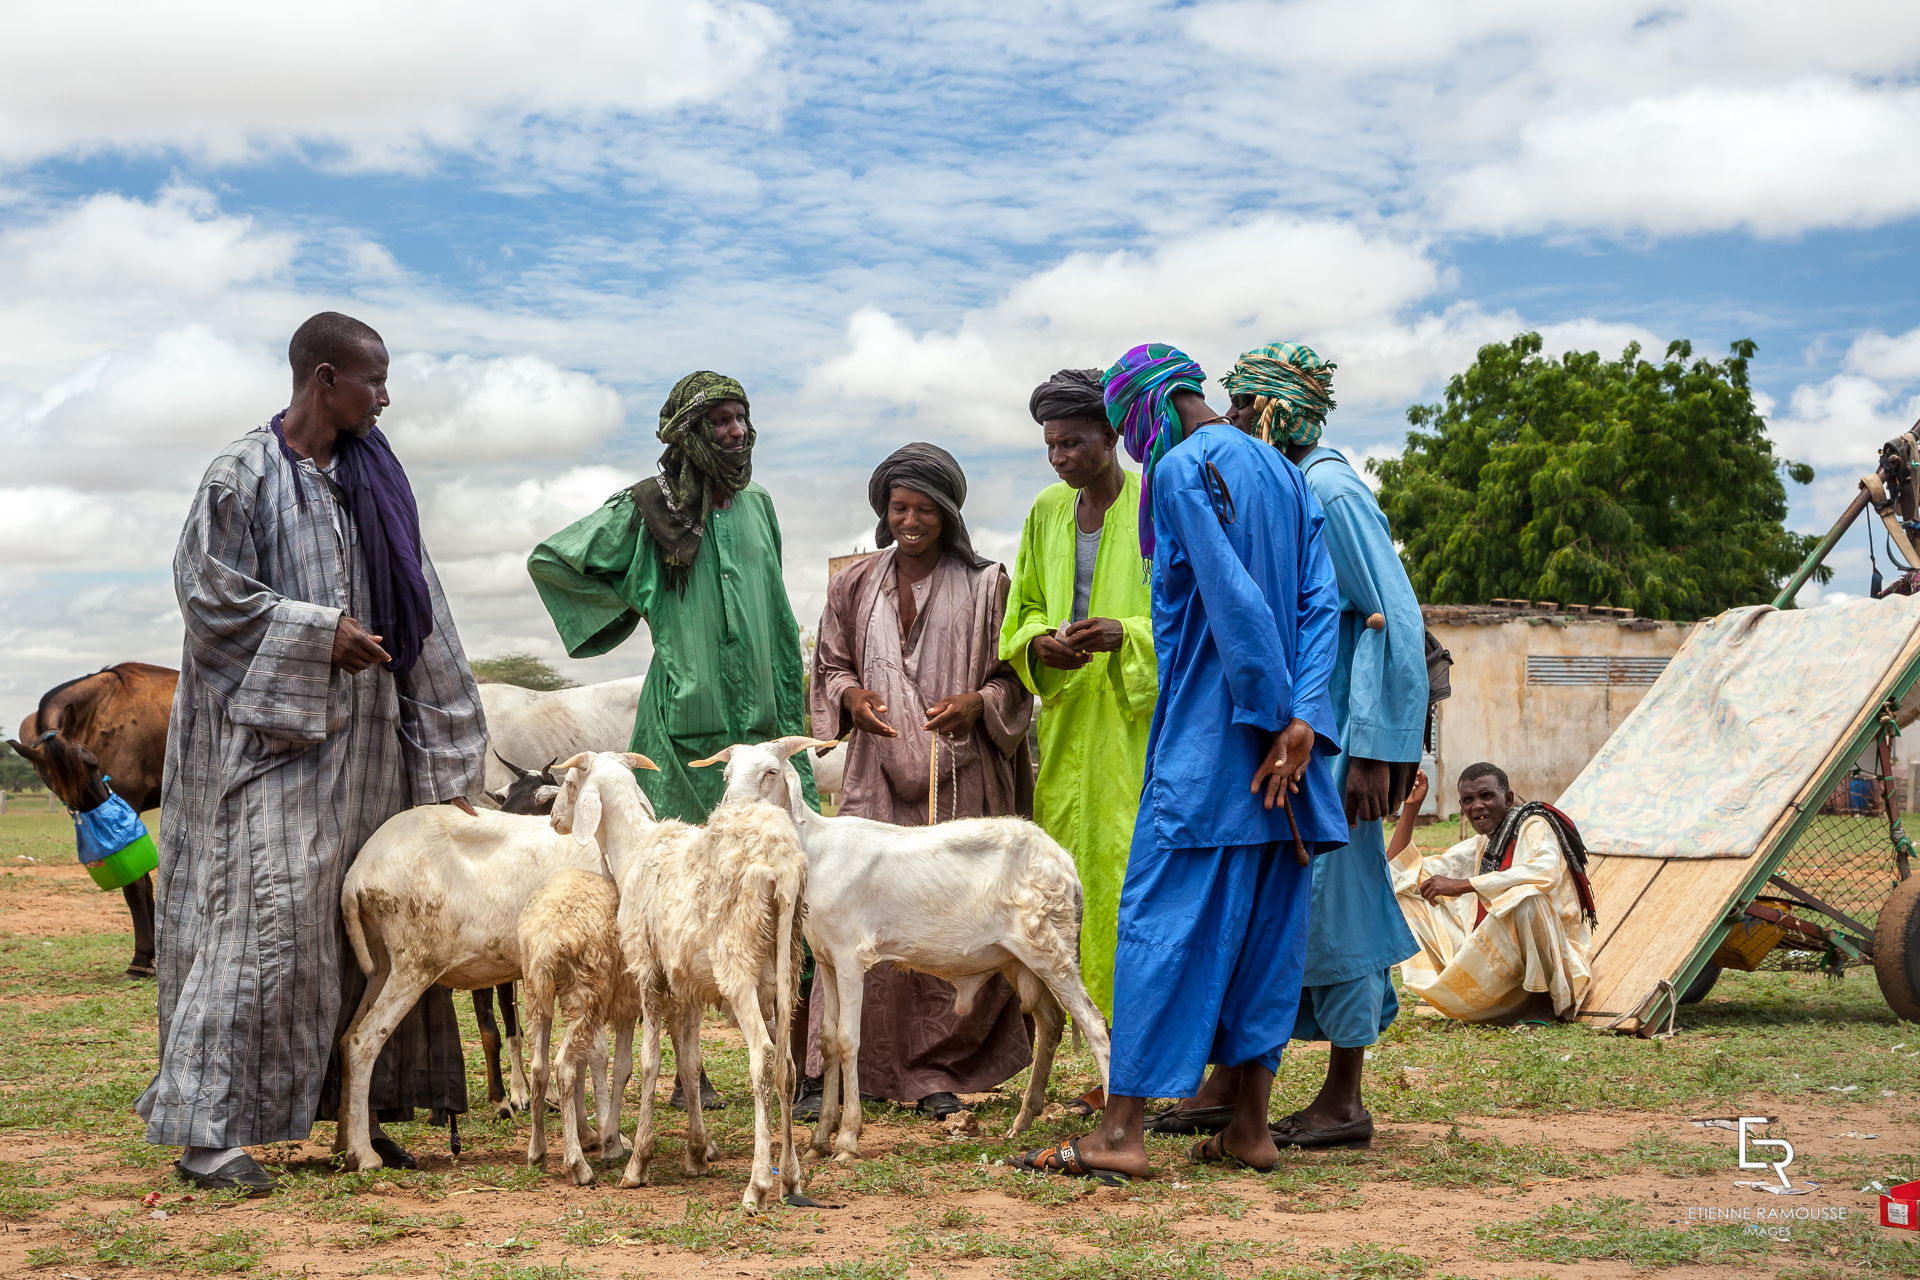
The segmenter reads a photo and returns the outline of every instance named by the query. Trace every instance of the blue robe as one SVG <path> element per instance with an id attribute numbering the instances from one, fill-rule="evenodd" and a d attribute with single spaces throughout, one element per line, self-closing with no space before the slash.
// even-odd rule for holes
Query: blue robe
<path id="1" fill-rule="evenodd" d="M 1162 458 L 1150 484 L 1157 542 L 1153 575 L 1153 613 L 1160 693 L 1150 730 L 1145 784 L 1121 902 L 1110 1093 L 1120 1096 L 1185 1097 L 1197 1088 L 1207 1063 L 1275 1065 L 1295 1022 L 1305 951 L 1310 874 L 1298 865 L 1286 811 L 1266 808 L 1250 786 L 1273 734 L 1297 717 L 1315 730 L 1315 748 L 1291 808 L 1310 854 L 1338 847 L 1348 838 L 1342 804 L 1330 767 L 1339 745 L 1329 687 L 1338 650 L 1338 591 L 1322 536 L 1322 517 L 1299 472 L 1276 450 L 1221 422 L 1199 428 Z"/>
<path id="2" fill-rule="evenodd" d="M 1300 467 L 1325 516 L 1325 538 L 1339 590 L 1339 651 L 1329 688 L 1343 751 L 1335 762 L 1334 777 L 1343 794 L 1348 760 L 1351 756 L 1387 761 L 1414 762 L 1420 760 L 1428 690 L 1422 621 L 1417 600 L 1391 538 L 1388 523 L 1370 490 L 1342 455 L 1323 445 L 1302 459 Z M 1419 950 L 1396 902 L 1386 860 L 1382 824 L 1376 821 L 1351 827 L 1346 848 L 1315 858 L 1302 1007 L 1294 1038 L 1320 1040 L 1351 1048 L 1373 1043 L 1398 1012 L 1389 970 Z M 1385 615 L 1386 627 L 1376 632 L 1364 624 L 1373 613 Z"/>

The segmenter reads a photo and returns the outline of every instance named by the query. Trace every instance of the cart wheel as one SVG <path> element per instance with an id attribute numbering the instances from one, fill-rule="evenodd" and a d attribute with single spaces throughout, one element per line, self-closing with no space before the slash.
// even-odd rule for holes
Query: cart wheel
<path id="1" fill-rule="evenodd" d="M 1709 962 L 1700 971 L 1680 998 L 1679 1003 L 1683 1005 L 1696 1004 L 1703 1000 L 1714 987 L 1722 971 L 1722 966 Z"/>
<path id="2" fill-rule="evenodd" d="M 1920 873 L 1898 883 L 1881 909 L 1874 937 L 1873 954 L 1877 981 L 1890 1008 L 1900 1017 L 1909 1021 L 1920 1022 Z"/>

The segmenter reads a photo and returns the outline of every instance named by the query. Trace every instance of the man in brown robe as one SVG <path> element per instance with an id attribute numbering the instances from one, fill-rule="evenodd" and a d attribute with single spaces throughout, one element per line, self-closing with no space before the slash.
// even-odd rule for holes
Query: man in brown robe
<path id="1" fill-rule="evenodd" d="M 868 497 L 879 519 L 876 554 L 832 580 L 815 651 L 810 693 L 816 737 L 839 738 L 855 730 L 849 743 L 839 812 L 904 825 L 989 816 L 1029 815 L 1033 780 L 1026 735 L 1032 715 L 1031 696 L 997 651 L 1009 583 L 1004 567 L 975 554 L 962 516 L 965 477 L 950 453 L 920 442 L 895 451 L 872 475 Z M 910 1103 L 938 1119 L 962 1108 L 955 1094 L 988 1091 L 1025 1068 L 1031 1057 L 1029 1032 L 1012 989 L 997 977 L 980 992 L 970 1013 L 955 1014 L 952 986 L 944 980 L 882 963 L 867 973 L 859 1068 L 861 1081 L 876 1095 Z M 820 1074 L 816 1032 L 808 1073 Z"/>

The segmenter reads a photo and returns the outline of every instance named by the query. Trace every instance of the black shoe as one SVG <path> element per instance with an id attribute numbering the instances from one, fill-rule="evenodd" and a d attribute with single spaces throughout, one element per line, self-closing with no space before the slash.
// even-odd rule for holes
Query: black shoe
<path id="1" fill-rule="evenodd" d="M 1231 1106 L 1182 1109 L 1176 1104 L 1148 1118 L 1144 1126 L 1145 1132 L 1168 1135 L 1194 1135 L 1215 1133 L 1224 1129 L 1231 1123 L 1235 1109 Z"/>
<path id="2" fill-rule="evenodd" d="M 242 1152 L 211 1173 L 202 1173 L 191 1170 L 181 1161 L 175 1161 L 173 1167 L 179 1178 L 203 1190 L 213 1191 L 244 1189 L 251 1196 L 263 1196 L 272 1192 L 276 1185 L 275 1179 L 246 1154 Z"/>
<path id="3" fill-rule="evenodd" d="M 941 1120 L 966 1109 L 956 1095 L 950 1092 L 937 1092 L 921 1098 L 914 1109 L 937 1120 Z"/>
<path id="4" fill-rule="evenodd" d="M 824 1083 L 821 1077 L 807 1077 L 800 1083 L 792 1111 L 795 1121 L 818 1122 L 824 1103 Z"/>
<path id="5" fill-rule="evenodd" d="M 411 1170 L 419 1168 L 417 1159 L 397 1142 L 387 1136 L 376 1136 L 369 1141 L 373 1150 L 381 1159 L 385 1167 Z"/>
<path id="6" fill-rule="evenodd" d="M 700 1078 L 701 1092 L 701 1105 L 703 1112 L 723 1109 L 728 1105 L 725 1099 L 716 1091 L 703 1071 Z M 671 1107 L 682 1110 L 686 1109 L 684 1090 L 677 1082 L 669 1101 Z"/>
<path id="7" fill-rule="evenodd" d="M 1270 1134 L 1276 1146 L 1309 1149 L 1337 1148 L 1344 1149 L 1366 1149 L 1371 1147 L 1375 1129 L 1370 1113 L 1355 1121 L 1333 1126 L 1311 1127 L 1302 1123 L 1297 1112 L 1270 1126 Z"/>

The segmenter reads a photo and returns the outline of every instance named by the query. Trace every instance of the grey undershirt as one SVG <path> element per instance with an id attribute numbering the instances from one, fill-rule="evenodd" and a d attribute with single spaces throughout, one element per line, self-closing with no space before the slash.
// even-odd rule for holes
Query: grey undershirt
<path id="1" fill-rule="evenodd" d="M 1071 622 L 1084 621 L 1088 615 L 1092 583 L 1102 534 L 1101 529 L 1090 533 L 1080 531 L 1076 525 L 1076 538 L 1074 593 Z"/>

